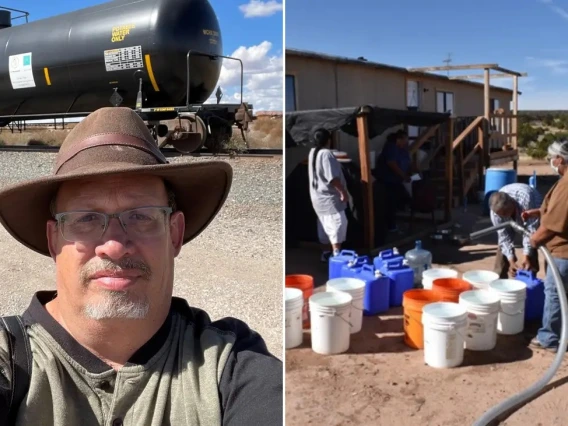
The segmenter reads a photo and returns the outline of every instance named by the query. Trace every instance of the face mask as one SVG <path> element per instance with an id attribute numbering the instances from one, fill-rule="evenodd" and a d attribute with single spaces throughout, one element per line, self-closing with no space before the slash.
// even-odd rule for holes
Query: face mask
<path id="1" fill-rule="evenodd" d="M 551 159 L 550 162 L 550 167 L 554 170 L 557 175 L 558 173 L 558 167 L 553 165 L 554 159 Z"/>

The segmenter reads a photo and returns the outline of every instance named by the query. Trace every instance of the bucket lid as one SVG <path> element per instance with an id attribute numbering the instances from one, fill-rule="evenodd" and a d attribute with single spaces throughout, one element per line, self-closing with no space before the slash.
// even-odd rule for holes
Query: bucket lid
<path id="1" fill-rule="evenodd" d="M 286 287 L 285 290 L 285 301 L 287 302 L 295 300 L 303 297 L 303 293 L 302 290 L 296 288 Z"/>
<path id="2" fill-rule="evenodd" d="M 466 272 L 462 275 L 462 279 L 478 283 L 488 283 L 499 279 L 499 274 L 492 271 L 484 270 L 473 270 Z"/>
<path id="3" fill-rule="evenodd" d="M 362 280 L 354 278 L 335 278 L 327 281 L 327 286 L 336 290 L 343 291 L 361 290 L 365 288 L 366 283 Z"/>
<path id="4" fill-rule="evenodd" d="M 494 281 L 489 284 L 489 288 L 490 288 L 496 291 L 503 292 L 522 292 L 526 290 L 527 286 L 524 282 L 519 280 L 513 279 L 499 279 Z"/>
<path id="5" fill-rule="evenodd" d="M 480 305 L 478 304 L 487 305 L 498 305 L 500 302 L 500 298 L 495 294 L 487 290 L 480 289 L 474 290 L 466 291 L 460 294 L 459 299 L 464 302 L 471 304 Z"/>
<path id="6" fill-rule="evenodd" d="M 462 306 L 456 303 L 450 302 L 436 302 L 425 305 L 423 308 L 423 315 L 428 315 L 446 320 L 450 320 L 462 317 L 467 315 L 466 309 Z"/>
<path id="7" fill-rule="evenodd" d="M 341 307 L 352 303 L 353 298 L 349 293 L 341 292 L 320 292 L 312 295 L 309 299 L 310 304 L 316 304 L 322 307 L 334 308 L 335 307 Z"/>
<path id="8" fill-rule="evenodd" d="M 430 279 L 447 277 L 449 278 L 458 276 L 458 271 L 452 270 L 454 269 L 444 268 L 431 268 L 433 269 L 428 269 L 422 272 L 422 278 L 425 278 Z"/>

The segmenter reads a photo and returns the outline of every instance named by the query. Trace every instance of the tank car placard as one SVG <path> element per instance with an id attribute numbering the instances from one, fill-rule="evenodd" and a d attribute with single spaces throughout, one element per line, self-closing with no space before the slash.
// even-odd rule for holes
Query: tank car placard
<path id="1" fill-rule="evenodd" d="M 32 70 L 32 52 L 21 54 L 13 55 L 8 58 L 9 62 L 9 73 L 11 82 L 13 89 L 31 88 L 36 87 Z"/>
<path id="2" fill-rule="evenodd" d="M 142 46 L 133 46 L 131 47 L 126 47 L 117 49 L 113 49 L 104 51 L 104 55 L 106 70 L 107 72 L 112 71 L 117 71 L 131 69 L 138 69 L 144 67 L 143 61 Z"/>

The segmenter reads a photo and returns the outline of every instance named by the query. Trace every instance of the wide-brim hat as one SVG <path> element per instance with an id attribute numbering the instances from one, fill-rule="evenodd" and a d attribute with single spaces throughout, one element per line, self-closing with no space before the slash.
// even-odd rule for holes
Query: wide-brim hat
<path id="1" fill-rule="evenodd" d="M 185 163 L 168 163 L 144 122 L 137 113 L 129 108 L 119 107 L 107 107 L 93 112 L 72 129 L 61 146 L 51 175 L 18 183 L 0 190 L 0 221 L 10 234 L 25 246 L 43 255 L 50 256 L 46 234 L 46 222 L 53 218 L 50 206 L 60 184 L 67 181 L 111 175 L 145 174 L 160 177 L 168 182 L 175 195 L 176 208 L 185 214 L 185 227 L 183 245 L 198 236 L 211 222 L 218 213 L 226 200 L 232 184 L 232 168 L 228 163 L 220 161 Z"/>

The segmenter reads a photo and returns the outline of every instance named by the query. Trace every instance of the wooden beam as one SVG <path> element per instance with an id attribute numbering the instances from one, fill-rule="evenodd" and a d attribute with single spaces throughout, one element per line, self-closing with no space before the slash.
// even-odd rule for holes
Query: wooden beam
<path id="1" fill-rule="evenodd" d="M 518 130 L 518 123 L 517 119 L 518 111 L 518 77 L 514 75 L 513 80 L 513 114 L 516 116 L 512 120 L 512 131 L 515 135 L 512 139 L 512 145 L 514 149 L 518 149 L 518 140 L 517 136 Z"/>
<path id="2" fill-rule="evenodd" d="M 515 76 L 520 77 L 518 76 L 523 76 L 522 74 L 525 74 L 526 77 L 526 73 L 521 73 L 504 68 L 499 66 L 496 66 L 491 68 L 494 70 L 503 73 L 507 74 L 510 76 Z"/>
<path id="3" fill-rule="evenodd" d="M 452 147 L 453 139 L 452 141 L 453 127 L 453 120 L 449 119 L 447 122 L 448 128 L 447 140 L 445 141 L 446 147 L 445 153 L 446 167 L 446 188 L 447 188 L 445 208 L 445 222 L 449 222 L 451 219 L 451 214 L 453 206 L 453 151 Z"/>
<path id="4" fill-rule="evenodd" d="M 482 150 L 480 143 L 478 142 L 474 147 L 472 151 L 465 157 L 462 163 L 462 167 L 463 167 L 471 161 L 478 152 L 481 148 Z"/>
<path id="5" fill-rule="evenodd" d="M 484 116 L 488 121 L 490 117 L 490 72 L 489 68 L 485 68 L 484 71 Z"/>
<path id="6" fill-rule="evenodd" d="M 438 124 L 428 128 L 428 129 L 419 136 L 419 137 L 412 145 L 409 150 L 411 154 L 413 154 L 431 137 L 435 134 L 438 129 L 440 125 Z"/>
<path id="7" fill-rule="evenodd" d="M 449 79 L 454 80 L 469 80 L 482 79 L 484 78 L 484 74 L 473 74 L 469 75 L 451 76 L 450 75 Z M 492 73 L 490 78 L 511 78 L 511 75 L 503 73 Z M 517 76 L 513 76 L 516 77 L 525 77 L 529 75 L 526 73 L 518 73 L 521 75 Z"/>
<path id="8" fill-rule="evenodd" d="M 460 70 L 483 69 L 489 69 L 493 68 L 498 67 L 498 64 L 468 64 L 466 65 L 442 66 L 419 67 L 417 68 L 408 68 L 408 71 L 413 72 L 420 72 L 439 71 Z"/>
<path id="9" fill-rule="evenodd" d="M 368 129 L 367 114 L 361 114 L 357 116 L 357 122 L 358 140 L 360 160 L 361 178 L 363 203 L 364 217 L 364 238 L 366 250 L 372 251 L 375 239 L 374 220 L 374 203 L 372 185 L 370 161 Z"/>
<path id="10" fill-rule="evenodd" d="M 453 150 L 455 150 L 461 143 L 475 128 L 479 126 L 483 119 L 483 117 L 478 117 L 468 125 L 468 127 L 461 132 L 455 140 L 453 140 L 452 149 Z"/>

